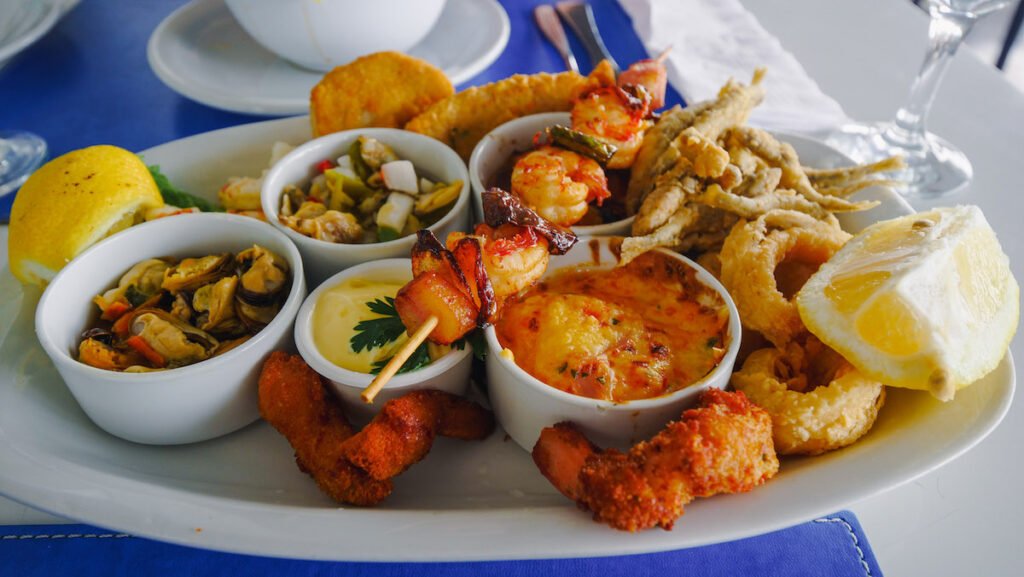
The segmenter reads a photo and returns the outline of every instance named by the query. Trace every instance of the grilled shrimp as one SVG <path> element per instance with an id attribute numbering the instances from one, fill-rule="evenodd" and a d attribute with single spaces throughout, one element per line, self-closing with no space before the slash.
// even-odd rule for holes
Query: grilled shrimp
<path id="1" fill-rule="evenodd" d="M 516 162 L 511 178 L 512 192 L 520 197 L 524 203 L 545 219 L 562 226 L 570 226 L 581 220 L 588 210 L 588 202 L 596 200 L 598 204 L 610 196 L 604 171 L 596 161 L 568 150 L 545 145 L 526 154 Z"/>
<path id="2" fill-rule="evenodd" d="M 582 95 L 575 103 L 571 113 L 573 129 L 598 138 L 614 146 L 618 149 L 606 165 L 610 169 L 631 168 L 646 131 L 653 124 L 650 118 L 653 111 L 663 106 L 667 84 L 667 74 L 663 61 L 667 52 L 655 59 L 646 59 L 634 63 L 619 75 L 616 85 L 598 88 Z"/>
<path id="3" fill-rule="evenodd" d="M 609 87 L 595 90 L 583 96 L 575 103 L 571 113 L 572 127 L 576 130 L 598 138 L 616 147 L 616 152 L 607 163 L 607 168 L 630 168 L 642 142 L 645 131 L 653 123 L 646 119 L 648 107 L 644 101 L 628 94 L 619 87 Z"/>
<path id="4" fill-rule="evenodd" d="M 494 228 L 484 224 L 479 224 L 474 232 L 483 239 L 483 263 L 495 294 L 496 299 L 499 303 L 536 283 L 544 273 L 549 260 L 548 243 L 544 238 L 536 234 L 532 228 L 507 224 Z"/>

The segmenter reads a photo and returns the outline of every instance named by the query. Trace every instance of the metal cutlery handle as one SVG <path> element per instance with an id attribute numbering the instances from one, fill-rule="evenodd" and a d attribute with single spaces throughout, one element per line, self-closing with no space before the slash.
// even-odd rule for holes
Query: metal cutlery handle
<path id="1" fill-rule="evenodd" d="M 556 8 L 558 12 L 566 21 L 574 31 L 586 49 L 594 67 L 602 59 L 608 60 L 618 75 L 620 68 L 608 50 L 603 41 L 598 30 L 591 6 L 585 2 L 569 0 L 556 3 Z"/>
<path id="2" fill-rule="evenodd" d="M 568 41 L 565 31 L 553 7 L 549 5 L 540 5 L 535 8 L 534 16 L 539 29 L 558 51 L 565 62 L 567 68 L 572 71 L 579 72 L 579 67 Z"/>

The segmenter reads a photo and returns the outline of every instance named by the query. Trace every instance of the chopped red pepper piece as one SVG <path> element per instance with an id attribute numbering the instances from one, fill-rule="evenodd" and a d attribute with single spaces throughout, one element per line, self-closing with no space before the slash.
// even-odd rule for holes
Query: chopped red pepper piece
<path id="1" fill-rule="evenodd" d="M 121 300 L 117 300 L 104 309 L 102 313 L 101 318 L 105 320 L 114 321 L 118 319 L 133 307 L 128 302 Z"/>
<path id="2" fill-rule="evenodd" d="M 325 159 L 316 165 L 317 172 L 322 174 L 335 166 L 334 162 L 328 159 Z"/>
<path id="3" fill-rule="evenodd" d="M 137 335 L 133 335 L 126 340 L 126 344 L 134 349 L 144 356 L 155 368 L 162 368 L 166 366 L 166 361 L 162 355 L 155 350 L 141 337 Z"/>

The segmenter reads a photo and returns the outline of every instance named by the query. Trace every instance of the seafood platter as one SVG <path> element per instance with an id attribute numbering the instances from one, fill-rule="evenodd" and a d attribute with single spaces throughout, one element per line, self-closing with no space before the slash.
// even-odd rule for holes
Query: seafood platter
<path id="1" fill-rule="evenodd" d="M 311 94 L 311 116 L 250 124 L 167 143 L 115 164 L 159 193 L 117 217 L 114 227 L 50 269 L 22 231 L 38 212 L 20 194 L 12 212 L 10 274 L 0 280 L 18 297 L 0 304 L 2 346 L 0 405 L 0 487 L 11 497 L 71 518 L 188 545 L 268 555 L 354 560 L 444 560 L 455 546 L 460 559 L 596 556 L 675 549 L 746 537 L 800 523 L 914 479 L 967 451 L 995 428 L 1009 407 L 1015 385 L 1008 345 L 1018 322 L 1019 289 L 995 235 L 976 206 L 949 207 L 917 214 L 887 187 L 898 182 L 901 158 L 859 166 L 813 139 L 764 131 L 745 122 L 764 96 L 763 69 L 727 83 L 713 100 L 664 108 L 666 74 L 660 59 L 638 61 L 617 75 L 606 62 L 585 77 L 573 72 L 512 77 L 456 93 L 440 70 L 406 55 L 379 52 L 328 72 Z M 72 152 L 32 177 L 51 188 L 80 161 Z"/>

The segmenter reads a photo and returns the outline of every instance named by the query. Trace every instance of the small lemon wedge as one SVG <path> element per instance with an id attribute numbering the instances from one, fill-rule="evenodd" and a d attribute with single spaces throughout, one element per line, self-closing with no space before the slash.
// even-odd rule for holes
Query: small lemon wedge
<path id="1" fill-rule="evenodd" d="M 73 151 L 50 161 L 30 176 L 16 196 L 10 216 L 8 258 L 13 275 L 24 283 L 45 284 L 68 262 L 82 251 L 103 238 L 139 222 L 147 209 L 163 205 L 163 200 L 150 172 L 138 156 L 131 152 L 114 146 L 100 145 Z"/>
<path id="2" fill-rule="evenodd" d="M 892 386 L 928 390 L 939 400 L 951 400 L 957 390 L 973 383 L 995 368 L 1004 356 L 1019 320 L 1019 287 L 1010 270 L 1009 261 L 980 209 L 972 205 L 928 211 L 874 224 L 855 236 L 808 280 L 795 299 L 802 319 L 812 333 L 845 357 L 862 372 Z"/>

